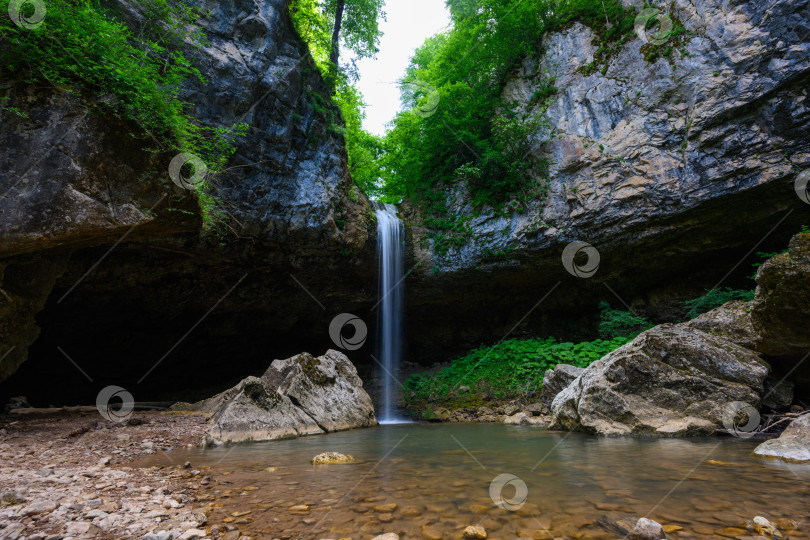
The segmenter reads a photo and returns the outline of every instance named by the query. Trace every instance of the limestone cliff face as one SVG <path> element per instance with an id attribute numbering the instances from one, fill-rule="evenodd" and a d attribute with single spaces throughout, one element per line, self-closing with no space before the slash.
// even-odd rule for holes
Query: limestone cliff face
<path id="1" fill-rule="evenodd" d="M 189 81 L 182 98 L 191 104 L 191 113 L 210 126 L 250 125 L 225 171 L 212 178 L 213 193 L 226 213 L 229 232 L 215 238 L 203 231 L 196 197 L 172 183 L 166 170 L 176 151 L 148 152 L 144 148 L 158 146 L 137 127 L 105 114 L 79 93 L 3 80 L 4 107 L 22 110 L 25 118 L 2 110 L 0 172 L 0 263 L 2 270 L 0 382 L 28 357 L 28 348 L 44 328 L 35 356 L 56 363 L 57 347 L 78 350 L 88 365 L 107 362 L 103 372 L 114 378 L 128 372 L 144 371 L 172 345 L 157 335 L 174 326 L 174 342 L 208 311 L 237 281 L 239 285 L 217 308 L 232 315 L 230 322 L 196 336 L 195 352 L 183 351 L 179 357 L 204 356 L 208 340 L 235 338 L 241 325 L 245 340 L 261 335 L 251 347 L 265 347 L 274 339 L 282 343 L 293 326 L 304 336 L 310 324 L 327 341 L 328 315 L 351 308 L 342 301 L 371 298 L 359 283 L 373 283 L 374 255 L 369 204 L 350 179 L 342 138 L 329 131 L 329 123 L 313 104 L 316 94 L 329 101 L 327 90 L 290 21 L 285 0 L 205 0 L 202 6 L 210 15 L 199 22 L 209 42 L 204 48 L 187 51 L 207 82 Z M 106 4 L 136 29 L 141 20 L 138 1 L 110 0 Z M 231 354 L 246 362 L 240 339 L 230 343 Z M 310 294 L 325 306 L 327 295 L 336 300 L 322 311 Z M 291 274 L 309 289 L 305 292 L 291 279 Z M 119 360 L 112 369 L 104 357 Z"/>
<path id="2" fill-rule="evenodd" d="M 448 190 L 447 201 L 452 215 L 470 217 L 470 241 L 444 255 L 417 247 L 413 259 L 422 261 L 422 278 L 411 283 L 411 314 L 438 313 L 444 319 L 459 318 L 462 333 L 484 313 L 503 313 L 488 319 L 484 334 L 500 340 L 558 280 L 563 285 L 515 330 L 553 328 L 558 317 L 542 315 L 543 309 L 574 313 L 583 303 L 593 305 L 600 298 L 619 303 L 606 284 L 638 309 L 660 310 L 666 299 L 682 299 L 716 285 L 776 224 L 780 226 L 760 245 L 783 245 L 808 217 L 809 207 L 795 195 L 793 183 L 797 172 L 810 167 L 810 1 L 789 2 L 675 1 L 665 9 L 689 30 L 685 37 L 673 40 L 672 57 L 645 61 L 643 40 L 636 38 L 590 76 L 579 69 L 593 61 L 600 44 L 591 29 L 581 24 L 543 38 L 540 57 L 526 58 L 503 88 L 503 96 L 526 112 L 540 112 L 532 97 L 552 76 L 557 92 L 544 103 L 551 128 L 536 135 L 530 159 L 549 159 L 547 196 L 509 213 L 472 208 L 463 183 Z M 595 246 L 602 260 L 598 271 L 590 280 L 572 279 L 559 261 L 564 247 L 575 239 Z M 435 292 L 451 281 L 460 285 L 447 297 Z M 418 223 L 412 230 L 416 241 L 427 243 Z M 481 290 L 483 298 L 470 299 L 470 288 Z M 750 274 L 750 260 L 739 269 Z M 430 343 L 450 338 L 436 334 Z M 420 330 L 436 327 L 429 319 Z"/>

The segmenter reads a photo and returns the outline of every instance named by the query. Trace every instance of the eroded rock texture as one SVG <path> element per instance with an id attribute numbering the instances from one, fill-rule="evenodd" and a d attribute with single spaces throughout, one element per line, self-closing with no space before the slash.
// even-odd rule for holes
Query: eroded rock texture
<path id="1" fill-rule="evenodd" d="M 765 379 L 770 367 L 755 353 L 722 339 L 684 325 L 660 325 L 639 335 L 634 341 L 623 346 L 590 366 L 555 398 L 552 404 L 552 429 L 580 430 L 595 434 L 610 435 L 636 434 L 677 435 L 710 434 L 724 426 L 724 417 L 732 403 L 743 402 L 758 409 Z"/>
<path id="2" fill-rule="evenodd" d="M 580 375 L 585 371 L 583 368 L 565 364 L 557 364 L 554 368 L 547 371 L 544 375 L 540 400 L 546 407 L 550 408 L 555 397 Z"/>
<path id="3" fill-rule="evenodd" d="M 592 62 L 600 44 L 593 31 L 582 23 L 544 37 L 540 55 L 526 59 L 506 84 L 502 95 L 524 111 L 538 113 L 545 106 L 551 129 L 537 134 L 532 157 L 550 160 L 546 199 L 534 199 L 523 209 L 506 212 L 473 208 L 463 182 L 447 189 L 447 202 L 451 217 L 470 218 L 471 236 L 465 247 L 452 247 L 445 256 L 434 250 L 417 211 L 413 211 L 414 260 L 423 262 L 410 286 L 409 314 L 421 339 L 410 344 L 420 354 L 429 355 L 436 344 L 467 342 L 467 347 L 502 338 L 521 322 L 509 335 L 549 334 L 580 338 L 576 317 L 594 309 L 600 299 L 621 306 L 613 291 L 636 310 L 666 320 L 676 318 L 669 307 L 719 284 L 747 289 L 754 256 L 744 257 L 759 242 L 758 250 L 777 252 L 808 218 L 808 206 L 793 193 L 796 173 L 810 167 L 810 99 L 810 2 L 733 2 L 714 0 L 699 3 L 677 0 L 667 8 L 690 32 L 672 51 L 672 59 L 645 60 L 642 40 L 636 38 L 592 74 L 584 75 L 579 69 Z M 578 239 L 598 248 L 602 264 L 591 279 L 573 279 L 559 261 L 565 245 Z M 553 78 L 557 93 L 539 104 L 532 97 Z M 561 286 L 531 310 L 559 281 Z M 439 321 L 456 321 L 452 329 Z"/>
<path id="4" fill-rule="evenodd" d="M 286 355 L 300 350 L 300 339 L 326 349 L 329 320 L 340 311 L 367 310 L 373 302 L 375 261 L 370 208 L 349 177 L 342 138 L 329 130 L 332 121 L 315 102 L 328 103 L 328 91 L 293 28 L 284 1 L 206 0 L 201 6 L 211 14 L 200 22 L 210 45 L 187 51 L 207 82 L 189 81 L 183 98 L 191 104 L 191 112 L 211 126 L 250 125 L 225 171 L 210 180 L 228 218 L 222 234 L 204 233 L 195 196 L 171 182 L 166 170 L 176 152 L 147 152 L 158 145 L 134 126 L 100 112 L 78 94 L 12 80 L 3 85 L 4 105 L 27 113 L 25 118 L 4 111 L 0 131 L 0 251 L 3 280 L 0 381 L 23 365 L 14 386 L 38 404 L 69 403 L 94 395 L 106 384 L 128 385 L 139 402 L 178 392 L 171 380 L 182 373 L 187 379 L 184 389 L 206 392 L 262 368 L 262 350 Z M 136 28 L 141 21 L 138 2 L 111 0 L 106 4 Z M 49 388 L 34 381 L 41 372 L 67 384 Z M 58 351 L 61 347 L 89 376 L 91 383 Z M 38 365 L 27 368 L 21 363 L 30 356 Z"/>
<path id="5" fill-rule="evenodd" d="M 248 377 L 234 387 L 192 408 L 213 411 L 207 441 L 212 444 L 279 439 L 377 425 L 374 409 L 354 366 L 345 355 L 330 349 L 323 356 L 317 357 L 303 353 L 285 360 L 275 360 L 262 377 Z"/>
<path id="6" fill-rule="evenodd" d="M 657 326 L 640 334 L 637 338 L 591 365 L 554 398 L 552 427 L 609 435 L 626 434 L 691 435 L 712 433 L 716 429 L 732 429 L 741 404 L 746 408 L 786 409 L 793 403 L 795 386 L 804 395 L 807 391 L 807 368 L 804 362 L 810 355 L 810 343 L 804 342 L 810 317 L 805 311 L 810 299 L 807 288 L 807 259 L 805 252 L 810 234 L 798 234 L 790 241 L 790 251 L 774 256 L 764 263 L 757 275 L 758 286 L 753 302 L 732 301 L 683 324 Z M 796 443 L 801 437 L 788 436 L 780 443 L 773 443 L 774 452 L 791 449 L 802 450 Z M 804 433 L 797 423 L 797 436 Z M 771 373 L 771 363 L 778 367 Z"/>

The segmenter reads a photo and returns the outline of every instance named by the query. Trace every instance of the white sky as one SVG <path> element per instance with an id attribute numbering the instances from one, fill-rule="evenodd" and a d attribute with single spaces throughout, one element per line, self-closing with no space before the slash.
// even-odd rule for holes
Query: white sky
<path id="1" fill-rule="evenodd" d="M 364 129 L 381 136 L 385 131 L 385 124 L 393 118 L 400 108 L 400 97 L 399 86 L 395 83 L 402 77 L 412 55 L 425 39 L 441 31 L 450 25 L 449 13 L 446 8 L 444 0 L 386 0 L 384 8 L 387 14 L 387 21 L 381 24 L 382 35 L 376 59 L 363 59 L 357 63 L 360 75 L 357 86 L 362 93 L 367 104 Z"/>

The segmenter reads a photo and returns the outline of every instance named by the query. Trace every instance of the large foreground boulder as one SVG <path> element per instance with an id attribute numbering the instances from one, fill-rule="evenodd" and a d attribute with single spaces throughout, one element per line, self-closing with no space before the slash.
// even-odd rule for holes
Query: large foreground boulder
<path id="1" fill-rule="evenodd" d="M 682 324 L 664 324 L 642 333 L 634 340 L 594 363 L 557 396 L 552 403 L 552 429 L 576 430 L 605 435 L 640 434 L 674 435 L 694 435 L 709 434 L 724 426 L 723 422 L 735 402 L 742 402 L 758 409 L 765 379 L 770 369 L 756 353 L 722 338 Z"/>
<path id="2" fill-rule="evenodd" d="M 583 373 L 586 369 L 567 364 L 558 364 L 552 369 L 545 372 L 542 385 L 542 391 L 540 400 L 549 410 L 555 397 L 572 382 Z"/>
<path id="3" fill-rule="evenodd" d="M 262 377 L 282 394 L 289 397 L 295 405 L 316 421 L 323 430 L 328 432 L 375 425 L 376 421 L 372 401 L 366 392 L 354 366 L 344 354 L 334 350 L 328 350 L 323 356 L 315 358 L 306 353 L 284 360 L 275 360 Z"/>
<path id="4" fill-rule="evenodd" d="M 760 456 L 777 458 L 789 461 L 801 461 L 806 462 L 810 461 L 810 415 L 806 414 L 794 420 L 793 420 L 786 430 L 776 439 L 772 439 L 765 442 L 755 448 L 754 453 Z"/>
<path id="5" fill-rule="evenodd" d="M 197 410 L 212 412 L 206 443 L 221 444 L 235 442 L 272 440 L 377 425 L 373 405 L 353 365 L 346 356 L 337 351 L 330 350 L 322 356 L 314 357 L 307 352 L 284 360 L 275 360 L 262 377 L 248 377 L 233 388 L 191 407 Z"/>

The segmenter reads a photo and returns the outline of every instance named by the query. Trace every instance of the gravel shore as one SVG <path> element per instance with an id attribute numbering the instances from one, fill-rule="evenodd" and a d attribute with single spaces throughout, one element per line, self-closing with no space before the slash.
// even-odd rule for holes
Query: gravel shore
<path id="1" fill-rule="evenodd" d="M 205 471 L 195 469 L 189 464 L 178 463 L 169 467 L 137 468 L 131 462 L 147 455 L 187 446 L 195 446 L 202 440 L 205 427 L 205 417 L 197 414 L 176 414 L 153 412 L 135 412 L 126 422 L 116 423 L 105 420 L 96 412 L 75 409 L 47 412 L 31 412 L 0 417 L 0 540 L 50 540 L 82 538 L 163 540 L 207 538 L 205 501 L 214 499 L 203 492 L 210 481 Z"/>

